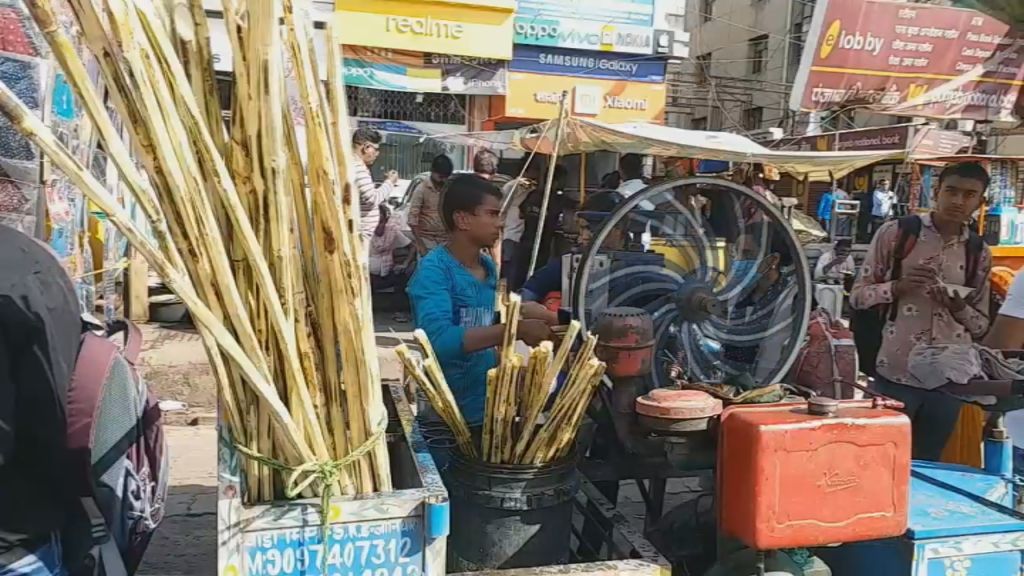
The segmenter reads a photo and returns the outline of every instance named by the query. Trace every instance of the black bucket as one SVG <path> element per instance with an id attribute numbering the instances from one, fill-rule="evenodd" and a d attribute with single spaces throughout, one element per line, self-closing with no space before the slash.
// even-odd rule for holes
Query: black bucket
<path id="1" fill-rule="evenodd" d="M 467 572 L 494 569 L 521 568 L 565 564 L 569 561 L 573 501 L 581 485 L 575 455 L 558 463 L 541 466 L 487 464 L 466 458 L 455 449 L 445 478 L 451 504 L 451 531 L 448 544 L 448 572 Z"/>

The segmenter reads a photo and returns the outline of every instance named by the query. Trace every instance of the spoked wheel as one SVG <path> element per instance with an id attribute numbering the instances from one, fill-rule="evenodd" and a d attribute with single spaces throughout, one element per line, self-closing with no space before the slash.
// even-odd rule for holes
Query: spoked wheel
<path id="1" fill-rule="evenodd" d="M 609 307 L 626 306 L 646 309 L 654 319 L 657 361 L 652 376 L 656 388 L 671 384 L 671 373 L 692 382 L 715 383 L 744 379 L 753 387 L 775 383 L 788 371 L 803 341 L 810 312 L 811 281 L 809 267 L 794 232 L 778 210 L 753 190 L 724 180 L 709 178 L 688 178 L 647 187 L 621 204 L 600 229 L 576 268 L 572 296 L 575 313 L 587 330 L 597 313 Z"/>

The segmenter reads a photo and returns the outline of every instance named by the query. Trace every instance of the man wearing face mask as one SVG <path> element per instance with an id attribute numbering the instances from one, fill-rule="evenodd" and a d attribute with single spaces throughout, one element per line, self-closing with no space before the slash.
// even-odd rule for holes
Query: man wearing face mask
<path id="1" fill-rule="evenodd" d="M 799 290 L 793 278 L 792 250 L 775 233 L 772 238 L 768 254 L 759 260 L 756 255 L 737 258 L 733 264 L 729 283 L 724 292 L 731 295 L 730 302 L 737 302 L 729 308 L 728 322 L 733 328 L 732 334 L 744 336 L 733 341 L 722 341 L 723 357 L 737 372 L 749 374 L 758 385 L 772 384 L 764 381 L 781 361 L 780 355 L 791 337 Z M 756 335 L 754 339 L 746 338 Z"/>

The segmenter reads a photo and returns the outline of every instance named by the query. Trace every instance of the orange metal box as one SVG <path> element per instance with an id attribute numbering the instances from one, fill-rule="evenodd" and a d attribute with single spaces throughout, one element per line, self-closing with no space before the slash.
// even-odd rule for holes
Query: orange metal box
<path id="1" fill-rule="evenodd" d="M 718 509 L 721 532 L 755 549 L 764 550 L 813 546 L 894 537 L 906 532 L 911 452 L 911 426 L 907 416 L 892 410 L 872 407 L 872 401 L 844 401 L 830 407 L 831 415 L 810 414 L 807 403 L 791 403 L 752 407 L 731 407 L 722 414 L 718 462 Z"/>

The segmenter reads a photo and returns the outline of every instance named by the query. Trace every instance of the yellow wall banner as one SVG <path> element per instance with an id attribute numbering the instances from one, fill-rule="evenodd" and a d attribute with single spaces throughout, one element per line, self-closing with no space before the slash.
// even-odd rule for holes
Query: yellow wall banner
<path id="1" fill-rule="evenodd" d="M 510 72 L 505 112 L 506 116 L 530 119 L 549 119 L 557 117 L 560 96 L 563 91 L 569 91 L 568 110 L 573 116 L 590 118 L 609 123 L 632 122 L 662 122 L 666 103 L 666 88 L 664 84 L 643 83 L 515 72 Z"/>
<path id="2" fill-rule="evenodd" d="M 336 25 L 338 41 L 347 45 L 362 46 L 510 60 L 512 56 L 513 23 L 514 17 L 512 3 L 495 1 L 476 3 L 464 3 L 448 0 L 336 0 Z"/>

